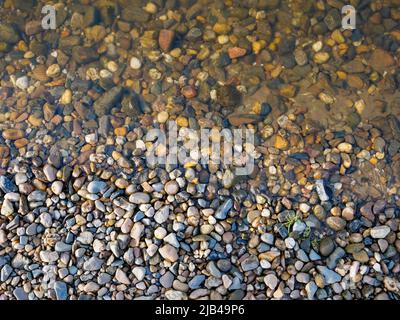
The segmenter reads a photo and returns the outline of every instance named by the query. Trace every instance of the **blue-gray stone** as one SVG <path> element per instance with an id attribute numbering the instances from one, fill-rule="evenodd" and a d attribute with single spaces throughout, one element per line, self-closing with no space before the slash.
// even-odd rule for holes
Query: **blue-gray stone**
<path id="1" fill-rule="evenodd" d="M 28 300 L 28 294 L 22 289 L 24 288 L 18 287 L 13 290 L 13 294 L 17 300 Z"/>
<path id="2" fill-rule="evenodd" d="M 215 213 L 215 216 L 213 216 L 217 219 L 222 220 L 226 219 L 227 215 L 228 215 L 229 211 L 233 206 L 233 200 L 229 198 L 220 206 L 218 208 Z"/>
<path id="3" fill-rule="evenodd" d="M 332 284 L 341 281 L 341 276 L 337 273 L 335 271 L 331 270 L 325 266 L 317 266 L 317 270 L 321 273 L 325 280 L 326 284 Z"/>
<path id="4" fill-rule="evenodd" d="M 309 259 L 305 251 L 301 249 L 299 249 L 296 253 L 296 257 L 303 262 L 309 262 Z"/>
<path id="5" fill-rule="evenodd" d="M 197 275 L 191 279 L 188 284 L 190 289 L 196 289 L 200 288 L 200 287 L 205 280 L 205 275 Z"/>
<path id="6" fill-rule="evenodd" d="M 320 254 L 319 256 L 315 251 L 311 249 L 309 256 L 310 260 L 312 261 L 316 261 L 321 260 Z"/>
<path id="7" fill-rule="evenodd" d="M 106 182 L 102 181 L 93 181 L 88 184 L 87 189 L 88 192 L 91 193 L 98 194 L 96 193 L 104 192 L 107 188 L 108 187 Z"/>
<path id="8" fill-rule="evenodd" d="M 57 300 L 67 300 L 68 294 L 68 289 L 66 283 L 62 281 L 56 281 L 54 285 L 54 289 L 56 294 Z"/>
<path id="9" fill-rule="evenodd" d="M 341 247 L 337 247 L 330 255 L 327 259 L 326 262 L 327 267 L 331 269 L 334 269 L 336 266 L 339 260 L 346 255 L 346 252 Z"/>
<path id="10" fill-rule="evenodd" d="M 71 251 L 72 245 L 64 243 L 60 241 L 55 244 L 55 250 L 58 252 L 67 252 Z"/>
<path id="11" fill-rule="evenodd" d="M 0 275 L 0 281 L 3 282 L 7 281 L 8 277 L 9 278 L 13 271 L 13 268 L 8 264 L 5 264 L 1 270 Z"/>
<path id="12" fill-rule="evenodd" d="M 9 179 L 5 176 L 1 175 L 3 176 L 0 176 L 0 189 L 2 189 L 4 193 L 17 192 L 18 190 L 17 186 L 15 185 L 13 181 Z"/>

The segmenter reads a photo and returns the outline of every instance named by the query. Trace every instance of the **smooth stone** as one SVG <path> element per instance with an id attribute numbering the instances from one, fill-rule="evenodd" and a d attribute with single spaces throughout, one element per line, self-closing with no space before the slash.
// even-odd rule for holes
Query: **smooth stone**
<path id="1" fill-rule="evenodd" d="M 95 194 L 103 192 L 108 188 L 108 186 L 106 182 L 97 180 L 98 181 L 92 181 L 88 184 L 87 189 L 88 192 L 91 193 Z"/>
<path id="2" fill-rule="evenodd" d="M 317 270 L 321 273 L 325 280 L 325 283 L 328 284 L 332 284 L 341 281 L 341 276 L 337 273 L 324 266 L 316 266 Z"/>
<path id="3" fill-rule="evenodd" d="M 259 261 L 256 255 L 251 255 L 250 256 L 241 262 L 241 266 L 244 272 L 256 269 L 259 265 Z"/>
<path id="4" fill-rule="evenodd" d="M 177 194 L 179 190 L 179 186 L 177 182 L 174 180 L 170 181 L 169 181 L 165 184 L 164 189 L 168 195 L 173 195 Z"/>
<path id="5" fill-rule="evenodd" d="M 58 252 L 67 252 L 71 251 L 72 247 L 72 245 L 64 243 L 65 242 L 59 241 L 55 244 L 55 250 Z"/>
<path id="6" fill-rule="evenodd" d="M 340 247 L 337 247 L 331 254 L 326 261 L 326 265 L 331 269 L 334 269 L 336 266 L 339 260 L 345 256 L 346 254 L 345 250 Z"/>
<path id="7" fill-rule="evenodd" d="M 319 179 L 315 181 L 315 184 L 318 195 L 321 201 L 324 202 L 328 201 L 330 198 L 328 195 L 326 190 L 324 181 L 321 179 Z"/>
<path id="8" fill-rule="evenodd" d="M 373 228 L 372 228 L 370 232 L 372 238 L 377 239 L 382 239 L 386 237 L 390 232 L 391 230 L 389 226 L 377 226 Z"/>
<path id="9" fill-rule="evenodd" d="M 174 262 L 178 260 L 178 251 L 176 248 L 169 244 L 165 244 L 164 246 L 159 249 L 159 252 L 162 257 L 166 260 L 170 262 Z"/>
<path id="10" fill-rule="evenodd" d="M 9 264 L 5 264 L 2 268 L 0 274 L 0 281 L 5 282 L 9 278 L 13 271 L 13 269 Z"/>
<path id="11" fill-rule="evenodd" d="M 328 217 L 326 221 L 326 222 L 330 228 L 336 231 L 340 231 L 344 229 L 346 226 L 346 221 L 340 217 L 336 217 L 335 216 L 331 217 Z"/>
<path id="12" fill-rule="evenodd" d="M 190 280 L 188 284 L 190 289 L 197 289 L 201 287 L 201 286 L 204 282 L 206 278 L 205 275 L 196 275 Z"/>
<path id="13" fill-rule="evenodd" d="M 321 255 L 326 257 L 330 255 L 333 251 L 335 247 L 334 241 L 329 237 L 326 237 L 321 240 L 319 248 L 319 253 L 320 251 Z"/>
<path id="14" fill-rule="evenodd" d="M 138 192 L 133 194 L 129 196 L 129 202 L 136 204 L 142 204 L 149 203 L 150 201 L 150 195 L 146 193 L 142 192 Z"/>
<path id="15" fill-rule="evenodd" d="M 28 294 L 22 289 L 24 288 L 18 287 L 13 290 L 13 294 L 17 300 L 28 300 Z"/>
<path id="16" fill-rule="evenodd" d="M 83 265 L 83 269 L 86 271 L 95 271 L 100 270 L 104 262 L 103 260 L 96 257 L 90 257 Z"/>
<path id="17" fill-rule="evenodd" d="M 225 202 L 220 206 L 218 208 L 215 213 L 214 217 L 217 219 L 222 220 L 226 219 L 227 216 L 229 212 L 233 206 L 233 200 L 229 198 L 230 199 L 225 200 Z"/>
<path id="18" fill-rule="evenodd" d="M 57 300 L 67 300 L 68 296 L 68 288 L 65 282 L 61 281 L 56 281 L 54 284 L 54 289 L 56 293 Z"/>
<path id="19" fill-rule="evenodd" d="M 0 176 L 0 190 L 1 188 L 4 193 L 18 192 L 18 188 L 17 187 L 14 183 L 14 182 L 9 179 L 8 178 L 4 176 Z"/>
<path id="20" fill-rule="evenodd" d="M 273 274 L 269 274 L 264 277 L 264 282 L 267 286 L 269 288 L 272 290 L 275 290 L 279 282 L 278 278 Z"/>

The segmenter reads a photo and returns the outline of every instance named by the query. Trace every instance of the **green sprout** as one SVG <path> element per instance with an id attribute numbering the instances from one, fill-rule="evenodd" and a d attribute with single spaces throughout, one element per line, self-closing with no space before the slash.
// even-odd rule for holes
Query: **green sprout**
<path id="1" fill-rule="evenodd" d="M 293 226 L 295 222 L 299 220 L 299 218 L 296 213 L 291 213 L 287 215 L 286 222 L 284 224 L 288 230 L 289 233 L 290 231 L 290 230 Z"/>

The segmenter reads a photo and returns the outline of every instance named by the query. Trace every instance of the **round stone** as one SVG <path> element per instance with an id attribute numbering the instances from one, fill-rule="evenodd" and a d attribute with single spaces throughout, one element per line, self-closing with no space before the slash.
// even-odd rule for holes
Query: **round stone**
<path id="1" fill-rule="evenodd" d="M 179 190 L 179 186 L 177 182 L 174 180 L 168 181 L 165 185 L 164 189 L 168 195 L 173 195 L 177 194 Z"/>
<path id="2" fill-rule="evenodd" d="M 135 70 L 136 70 L 140 69 L 142 65 L 141 61 L 137 58 L 136 57 L 132 57 L 130 60 L 130 67 Z"/>

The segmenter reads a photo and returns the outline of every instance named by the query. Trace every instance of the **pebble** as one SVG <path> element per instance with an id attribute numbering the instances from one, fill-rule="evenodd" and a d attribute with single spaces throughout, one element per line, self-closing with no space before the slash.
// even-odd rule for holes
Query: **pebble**
<path id="1" fill-rule="evenodd" d="M 22 77 L 17 78 L 15 83 L 18 88 L 22 90 L 26 90 L 27 89 L 29 85 L 29 81 L 27 76 L 22 76 Z"/>
<path id="2" fill-rule="evenodd" d="M 337 273 L 324 266 L 317 266 L 317 270 L 321 273 L 324 278 L 326 284 L 332 284 L 341 281 L 341 276 Z"/>
<path id="3" fill-rule="evenodd" d="M 391 230 L 389 226 L 377 226 L 373 228 L 372 228 L 370 232 L 372 238 L 378 239 L 382 239 L 386 237 L 390 232 Z"/>
<path id="4" fill-rule="evenodd" d="M 343 219 L 339 217 L 328 217 L 326 221 L 329 227 L 336 231 L 340 231 L 343 230 L 346 226 L 346 221 Z"/>
<path id="5" fill-rule="evenodd" d="M 68 296 L 68 288 L 65 282 L 61 281 L 56 281 L 54 284 L 54 289 L 56 294 L 57 300 L 67 300 Z"/>
<path id="6" fill-rule="evenodd" d="M 224 201 L 224 202 L 216 211 L 214 217 L 217 219 L 222 220 L 226 219 L 227 216 L 229 212 L 233 206 L 233 202 L 232 199 L 228 199 Z"/>
<path id="7" fill-rule="evenodd" d="M 107 188 L 108 187 L 106 182 L 102 181 L 93 181 L 89 183 L 87 187 L 88 192 L 96 194 L 99 193 L 104 192 Z"/>
<path id="8" fill-rule="evenodd" d="M 130 66 L 132 69 L 137 70 L 141 69 L 142 65 L 141 61 L 136 57 L 132 57 L 130 61 Z"/>
<path id="9" fill-rule="evenodd" d="M 160 248 L 159 251 L 160 255 L 165 259 L 170 262 L 174 262 L 178 260 L 178 253 L 176 248 L 169 244 L 166 244 Z"/>

